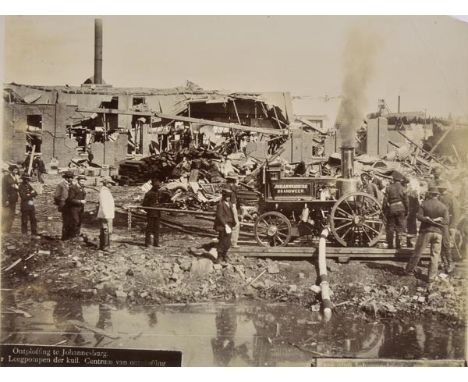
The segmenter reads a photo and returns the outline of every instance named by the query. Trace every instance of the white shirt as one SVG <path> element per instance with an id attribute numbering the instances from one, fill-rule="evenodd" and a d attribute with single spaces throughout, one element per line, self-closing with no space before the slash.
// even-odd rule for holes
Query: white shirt
<path id="1" fill-rule="evenodd" d="M 114 219 L 115 215 L 115 208 L 114 199 L 110 191 L 106 186 L 102 186 L 99 193 L 99 207 L 98 211 L 97 218 L 104 219 Z"/>

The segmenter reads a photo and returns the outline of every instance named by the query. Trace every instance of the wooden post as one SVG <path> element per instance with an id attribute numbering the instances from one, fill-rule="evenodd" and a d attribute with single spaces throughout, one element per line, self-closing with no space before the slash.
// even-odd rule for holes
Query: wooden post
<path id="1" fill-rule="evenodd" d="M 455 153 L 456 156 L 458 161 L 461 162 L 461 160 L 457 150 L 455 146 L 456 145 L 452 145 L 452 148 Z"/>
<path id="2" fill-rule="evenodd" d="M 35 149 L 35 145 L 33 145 L 32 147 L 31 156 L 30 154 L 30 159 L 29 163 L 28 170 L 27 174 L 30 175 L 31 175 L 33 161 L 34 157 Z"/>
<path id="3" fill-rule="evenodd" d="M 238 112 L 236 104 L 234 99 L 230 100 L 232 101 L 236 115 L 239 125 L 242 125 Z"/>
<path id="4" fill-rule="evenodd" d="M 282 129 L 282 127 L 276 111 L 276 107 L 274 105 L 273 108 L 276 120 L 280 129 L 281 131 Z"/>
<path id="5" fill-rule="evenodd" d="M 107 114 L 103 113 L 103 123 L 104 135 L 103 152 L 103 164 L 107 163 L 106 162 L 106 149 L 107 131 L 106 115 Z M 135 136 L 135 140 L 136 142 L 136 138 Z"/>

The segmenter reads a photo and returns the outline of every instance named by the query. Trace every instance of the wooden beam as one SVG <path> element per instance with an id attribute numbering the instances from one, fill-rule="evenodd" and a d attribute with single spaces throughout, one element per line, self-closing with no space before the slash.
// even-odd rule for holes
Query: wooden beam
<path id="1" fill-rule="evenodd" d="M 412 144 L 418 148 L 423 152 L 426 154 L 435 161 L 440 164 L 447 169 L 449 168 L 443 163 L 436 158 L 431 154 L 425 150 L 419 145 L 412 140 L 400 131 L 398 130 L 396 131 Z"/>
<path id="2" fill-rule="evenodd" d="M 338 259 L 342 258 L 353 259 L 374 260 L 380 259 L 398 259 L 407 260 L 414 250 L 409 248 L 405 248 L 398 250 L 393 249 L 371 248 L 355 248 L 333 247 L 327 247 L 327 258 L 334 259 Z M 314 258 L 317 254 L 317 249 L 314 247 L 271 247 L 249 246 L 243 246 L 236 249 L 231 249 L 230 252 L 234 254 L 238 254 L 245 257 L 259 257 L 282 258 Z M 423 254 L 423 258 L 429 258 L 429 252 L 426 250 Z"/>
<path id="3" fill-rule="evenodd" d="M 129 110 L 115 109 L 98 108 L 92 109 L 83 109 L 79 108 L 78 107 L 77 112 L 88 113 L 93 113 L 100 114 L 98 113 L 107 114 L 115 114 L 128 115 L 145 116 L 150 117 L 154 114 L 150 111 L 146 112 L 142 112 Z"/>
<path id="4" fill-rule="evenodd" d="M 443 141 L 453 128 L 454 127 L 453 125 L 449 127 L 439 139 L 436 143 L 432 148 L 429 153 L 432 154 L 436 149 Z"/>
<path id="5" fill-rule="evenodd" d="M 234 99 L 230 100 L 232 101 L 234 108 L 235 112 L 238 122 L 239 125 L 241 125 L 241 121 L 240 117 L 238 113 L 237 107 Z"/>
<path id="6" fill-rule="evenodd" d="M 196 118 L 173 115 L 164 114 L 155 112 L 155 116 L 165 119 L 196 123 L 201 124 L 216 126 L 239 130 L 249 132 L 256 132 L 269 135 L 287 135 L 289 131 L 285 130 L 273 129 L 239 125 L 240 124 L 228 123 L 222 122 Z"/>
<path id="7" fill-rule="evenodd" d="M 215 216 L 214 212 L 203 211 L 183 210 L 170 208 L 160 207 L 147 207 L 131 205 L 126 207 L 128 209 L 134 209 L 153 210 L 165 212 L 181 213 L 186 214 L 202 215 L 207 216 Z"/>

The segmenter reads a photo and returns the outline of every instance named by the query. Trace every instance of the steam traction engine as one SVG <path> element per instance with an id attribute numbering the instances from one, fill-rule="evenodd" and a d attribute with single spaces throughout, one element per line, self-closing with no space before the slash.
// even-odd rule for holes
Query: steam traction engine
<path id="1" fill-rule="evenodd" d="M 356 247 L 371 247 L 377 243 L 383 230 L 382 212 L 380 203 L 372 196 L 363 192 L 358 192 L 359 181 L 354 175 L 354 147 L 342 147 L 341 178 L 329 177 L 284 177 L 281 167 L 271 165 L 264 169 L 264 192 L 259 208 L 260 213 L 255 223 L 254 231 L 257 242 L 263 246 L 285 246 L 295 237 L 307 235 L 319 236 L 321 231 L 325 226 L 329 226 L 335 242 L 341 246 Z"/>

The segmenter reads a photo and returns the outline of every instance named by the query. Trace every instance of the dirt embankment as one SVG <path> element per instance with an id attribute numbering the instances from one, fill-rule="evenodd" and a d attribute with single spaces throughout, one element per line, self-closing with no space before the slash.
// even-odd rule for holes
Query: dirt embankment
<path id="1" fill-rule="evenodd" d="M 111 249 L 105 252 L 97 249 L 98 227 L 92 213 L 96 206 L 89 202 L 82 232 L 87 236 L 87 242 L 80 239 L 64 242 L 59 240 L 61 228 L 60 215 L 51 201 L 54 185 L 46 185 L 37 202 L 40 239 L 32 239 L 19 233 L 19 218 L 16 219 L 12 233 L 3 237 L 2 250 L 2 288 L 15 288 L 21 296 L 45 299 L 52 297 L 84 299 L 99 302 L 142 304 L 185 303 L 207 301 L 232 301 L 238 299 L 256 299 L 268 302 L 289 302 L 299 304 L 315 311 L 320 310 L 320 294 L 316 286 L 316 267 L 314 262 L 301 260 L 275 260 L 236 256 L 232 256 L 229 265 L 214 264 L 210 259 L 192 255 L 187 248 L 200 246 L 212 239 L 177 232 L 163 227 L 161 240 L 163 248 L 143 247 L 143 224 L 135 221 L 133 230 L 127 231 L 127 215 L 117 214 Z M 403 264 L 394 262 L 373 261 L 342 264 L 329 260 L 328 267 L 335 310 L 370 318 L 396 316 L 403 312 L 407 315 L 436 314 L 454 323 L 463 323 L 465 315 L 465 277 L 461 266 L 451 278 L 443 278 L 429 291 L 422 279 L 402 275 Z M 142 193 L 136 189 L 115 187 L 113 191 L 117 205 L 136 203 L 133 199 Z M 91 190 L 87 199 L 97 200 L 96 192 Z M 183 215 L 166 217 L 175 220 L 185 220 Z M 198 222 L 209 230 L 211 222 Z"/>

